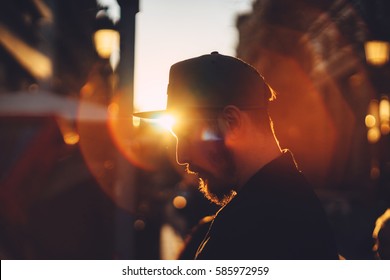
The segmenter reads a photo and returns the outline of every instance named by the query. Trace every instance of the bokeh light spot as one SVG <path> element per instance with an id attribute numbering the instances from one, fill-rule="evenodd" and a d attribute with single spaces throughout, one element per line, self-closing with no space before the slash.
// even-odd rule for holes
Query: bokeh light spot
<path id="1" fill-rule="evenodd" d="M 182 209 L 186 207 L 187 203 L 187 199 L 183 196 L 181 196 L 179 195 L 174 198 L 172 202 L 174 207 L 177 209 Z"/>

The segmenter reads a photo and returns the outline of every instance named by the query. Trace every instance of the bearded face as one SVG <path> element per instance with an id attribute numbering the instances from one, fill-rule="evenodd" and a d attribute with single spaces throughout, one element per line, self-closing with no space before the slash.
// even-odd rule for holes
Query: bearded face
<path id="1" fill-rule="evenodd" d="M 224 142 L 223 135 L 208 123 L 203 122 L 191 126 L 191 130 L 186 132 L 183 128 L 174 132 L 177 139 L 177 149 L 176 151 L 178 164 L 186 166 L 186 172 L 197 175 L 199 179 L 199 189 L 209 200 L 219 205 L 224 205 L 235 195 L 234 188 L 236 173 L 236 167 L 234 163 L 233 155 Z"/>

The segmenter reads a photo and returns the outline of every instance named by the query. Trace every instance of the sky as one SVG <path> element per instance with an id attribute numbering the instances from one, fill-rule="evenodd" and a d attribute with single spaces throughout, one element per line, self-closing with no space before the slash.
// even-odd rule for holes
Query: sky
<path id="1" fill-rule="evenodd" d="M 144 111 L 160 109 L 165 109 L 166 101 L 166 90 L 168 82 L 169 69 L 171 65 L 181 60 L 217 51 L 221 53 L 234 56 L 238 37 L 236 26 L 236 19 L 237 15 L 251 11 L 253 0 L 139 0 L 140 9 L 136 17 L 136 29 L 134 95 L 134 111 Z M 113 4 L 116 0 L 98 0 L 98 2 L 111 4 L 109 12 L 114 19 L 118 19 L 119 9 Z"/>

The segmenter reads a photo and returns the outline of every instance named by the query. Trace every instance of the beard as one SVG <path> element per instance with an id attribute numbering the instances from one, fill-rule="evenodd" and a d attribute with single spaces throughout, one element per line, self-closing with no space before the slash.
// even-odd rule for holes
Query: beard
<path id="1" fill-rule="evenodd" d="M 220 206 L 224 206 L 230 202 L 232 198 L 236 195 L 236 193 L 232 188 L 221 190 L 223 191 L 212 191 L 209 184 L 208 180 L 205 180 L 201 178 L 199 178 L 199 189 L 202 194 L 210 201 Z"/>
<path id="2" fill-rule="evenodd" d="M 207 199 L 216 204 L 222 206 L 226 205 L 236 194 L 234 182 L 235 182 L 236 167 L 233 158 L 232 153 L 227 149 L 225 145 L 221 143 L 221 145 L 218 145 L 216 150 L 208 155 L 208 157 L 215 166 L 215 171 L 212 173 L 205 170 L 200 167 L 192 166 L 190 171 L 187 165 L 187 172 L 198 175 L 199 181 L 199 190 Z"/>

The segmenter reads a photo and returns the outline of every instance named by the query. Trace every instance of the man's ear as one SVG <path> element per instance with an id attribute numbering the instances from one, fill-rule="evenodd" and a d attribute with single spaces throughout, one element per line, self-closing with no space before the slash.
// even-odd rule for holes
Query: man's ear
<path id="1" fill-rule="evenodd" d="M 220 126 L 225 135 L 230 134 L 228 135 L 234 136 L 235 134 L 239 134 L 239 131 L 242 125 L 242 116 L 240 110 L 236 106 L 230 105 L 224 108 L 219 118 Z"/>

